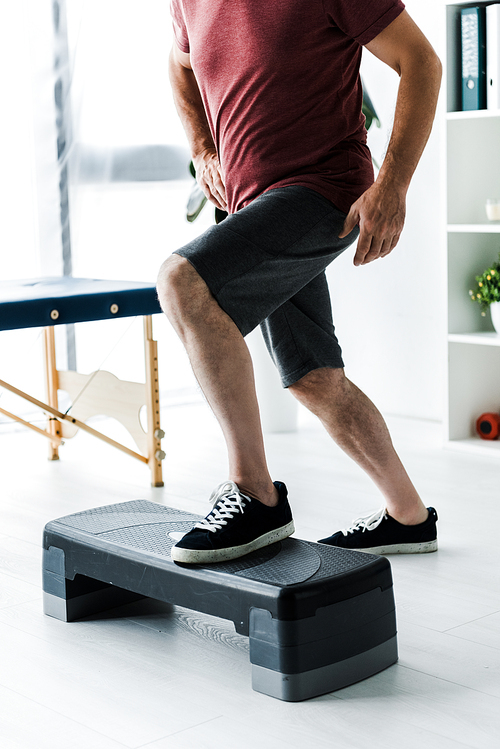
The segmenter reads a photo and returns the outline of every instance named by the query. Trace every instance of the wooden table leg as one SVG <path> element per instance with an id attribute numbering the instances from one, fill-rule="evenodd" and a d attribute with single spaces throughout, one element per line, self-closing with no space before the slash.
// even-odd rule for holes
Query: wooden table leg
<path id="1" fill-rule="evenodd" d="M 148 435 L 148 463 L 151 473 L 151 485 L 157 488 L 164 485 L 162 477 L 162 460 L 166 457 L 161 448 L 161 440 L 164 435 L 160 425 L 160 405 L 158 371 L 158 362 L 157 343 L 152 336 L 152 316 L 144 316 L 145 363 L 146 367 L 147 413 Z"/>
<path id="2" fill-rule="evenodd" d="M 58 409 L 58 374 L 56 364 L 56 357 L 54 327 L 44 327 L 43 335 L 46 391 L 47 397 L 47 402 L 53 409 Z M 62 435 L 59 421 L 53 418 L 49 417 L 47 428 L 50 433 L 58 437 L 58 441 L 50 442 L 49 453 L 49 460 L 59 460 L 59 454 L 58 447 Z"/>

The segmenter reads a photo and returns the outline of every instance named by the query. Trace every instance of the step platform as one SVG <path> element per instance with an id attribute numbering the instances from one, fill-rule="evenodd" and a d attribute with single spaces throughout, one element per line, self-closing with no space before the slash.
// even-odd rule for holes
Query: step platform
<path id="1" fill-rule="evenodd" d="M 144 597 L 148 597 L 233 621 L 237 632 L 248 637 L 254 690 L 283 700 L 298 701 L 336 690 L 375 674 L 397 661 L 396 618 L 390 562 L 383 557 L 290 538 L 233 561 L 208 565 L 182 565 L 171 561 L 170 550 L 175 541 L 168 534 L 188 531 L 200 516 L 145 500 L 137 500 L 90 509 L 51 521 L 45 526 L 43 574 L 44 611 L 48 615 L 64 621 L 73 621 Z"/>

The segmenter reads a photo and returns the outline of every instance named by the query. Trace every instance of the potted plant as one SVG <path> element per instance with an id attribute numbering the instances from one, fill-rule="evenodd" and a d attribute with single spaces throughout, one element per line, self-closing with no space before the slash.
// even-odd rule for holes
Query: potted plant
<path id="1" fill-rule="evenodd" d="M 189 222 L 195 221 L 206 204 L 207 199 L 196 181 L 195 181 L 189 196 L 186 208 L 186 217 Z M 363 85 L 363 96 L 362 111 L 366 118 L 365 125 L 367 132 L 374 122 L 380 128 L 381 124 L 371 99 Z M 217 224 L 226 218 L 227 213 L 215 207 L 215 221 Z M 197 179 L 192 161 L 189 165 L 189 170 L 193 178 Z M 378 170 L 378 164 L 373 160 L 375 166 Z"/>
<path id="2" fill-rule="evenodd" d="M 490 309 L 493 325 L 497 333 L 500 334 L 500 253 L 499 259 L 495 262 L 480 275 L 476 276 L 477 286 L 469 291 L 471 300 L 479 304 L 482 316 L 486 315 L 488 308 Z"/>

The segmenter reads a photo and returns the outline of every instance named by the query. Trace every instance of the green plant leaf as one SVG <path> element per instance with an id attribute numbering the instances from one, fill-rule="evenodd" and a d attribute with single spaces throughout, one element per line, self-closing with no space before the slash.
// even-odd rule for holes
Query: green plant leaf
<path id="1" fill-rule="evenodd" d="M 477 283 L 476 287 L 469 291 L 471 301 L 478 303 L 483 317 L 489 306 L 494 302 L 500 301 L 500 253 L 499 260 L 493 264 L 480 275 L 474 276 Z"/>
<path id="2" fill-rule="evenodd" d="M 189 222 L 194 222 L 199 215 L 207 202 L 207 199 L 196 181 L 191 189 L 188 199 L 186 210 L 186 217 Z"/>
<path id="3" fill-rule="evenodd" d="M 216 207 L 215 210 L 215 223 L 218 224 L 222 222 L 225 218 L 227 218 L 228 214 L 227 212 L 220 209 Z"/>
<path id="4" fill-rule="evenodd" d="M 381 123 L 374 106 L 372 101 L 363 83 L 363 96 L 362 111 L 366 119 L 365 126 L 368 131 L 374 122 L 380 129 Z"/>

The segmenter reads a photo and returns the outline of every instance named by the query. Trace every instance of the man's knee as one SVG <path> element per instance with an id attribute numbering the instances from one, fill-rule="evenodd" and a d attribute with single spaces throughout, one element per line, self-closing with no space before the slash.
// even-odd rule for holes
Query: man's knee
<path id="1" fill-rule="evenodd" d="M 347 381 L 343 368 L 336 368 L 325 367 L 312 370 L 287 388 L 300 400 L 307 400 L 317 397 L 321 397 L 322 394 L 327 393 L 331 396 L 336 391 L 346 385 Z"/>
<path id="2" fill-rule="evenodd" d="M 174 313 L 179 312 L 190 305 L 192 306 L 195 299 L 201 295 L 209 293 L 205 283 L 189 261 L 178 255 L 171 255 L 164 262 L 160 268 L 157 281 L 157 287 L 158 297 L 163 310 L 169 317 Z"/>

